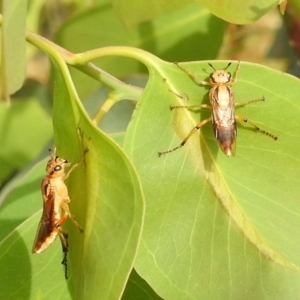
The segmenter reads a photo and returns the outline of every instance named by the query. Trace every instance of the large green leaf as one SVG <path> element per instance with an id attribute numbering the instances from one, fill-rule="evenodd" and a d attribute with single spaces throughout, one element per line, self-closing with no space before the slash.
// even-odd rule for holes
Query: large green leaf
<path id="1" fill-rule="evenodd" d="M 56 67 L 56 80 L 55 99 L 53 109 L 53 118 L 56 144 L 61 152 L 65 151 L 62 157 L 70 157 L 71 161 L 76 161 L 75 157 L 79 158 L 84 148 L 90 148 L 85 158 L 86 170 L 77 176 L 73 176 L 70 185 L 70 195 L 74 199 L 72 208 L 79 221 L 83 225 L 85 230 L 83 236 L 79 238 L 74 228 L 70 231 L 74 236 L 74 243 L 70 242 L 70 249 L 71 265 L 74 275 L 74 295 L 76 299 L 94 299 L 99 292 L 104 299 L 118 299 L 122 293 L 131 270 L 139 239 L 143 217 L 142 197 L 138 179 L 130 163 L 120 148 L 94 126 L 86 116 L 78 102 L 70 85 L 70 80 L 64 87 L 65 79 L 61 77 L 60 69 Z M 78 137 L 78 128 L 82 137 Z"/>
<path id="2" fill-rule="evenodd" d="M 300 128 L 298 120 L 300 109 L 299 97 L 300 83 L 297 78 L 257 65 L 242 62 L 237 84 L 233 86 L 236 103 L 265 96 L 266 101 L 254 103 L 238 109 L 238 114 L 247 117 L 262 128 L 278 136 L 277 141 L 257 132 L 247 124 L 238 125 L 237 156 L 229 159 L 218 148 L 210 124 L 203 127 L 200 134 L 196 132 L 183 148 L 159 158 L 157 152 L 176 147 L 199 121 L 209 117 L 210 111 L 192 111 L 185 109 L 170 110 L 169 105 L 208 103 L 208 88 L 198 85 L 177 66 L 157 60 L 153 60 L 148 84 L 127 131 L 124 144 L 140 175 L 146 198 L 146 213 L 143 237 L 135 267 L 138 272 L 163 299 L 297 299 L 300 291 L 300 232 L 299 177 L 300 161 L 298 157 L 298 143 Z M 186 68 L 197 74 L 204 81 L 213 70 L 204 61 L 184 64 Z M 226 67 L 227 62 L 214 62 L 216 68 Z M 237 62 L 229 68 L 234 73 Z M 179 95 L 185 93 L 187 97 L 179 98 L 175 93 Z"/>

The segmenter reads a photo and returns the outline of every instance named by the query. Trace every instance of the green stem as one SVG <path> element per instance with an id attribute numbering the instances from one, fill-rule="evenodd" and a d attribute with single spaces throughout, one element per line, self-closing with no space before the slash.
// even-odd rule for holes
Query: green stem
<path id="1" fill-rule="evenodd" d="M 137 60 L 147 66 L 150 71 L 156 61 L 161 63 L 160 59 L 148 52 L 137 48 L 125 46 L 112 46 L 110 47 L 105 47 L 92 50 L 81 53 L 75 54 L 70 58 L 69 63 L 76 65 L 85 65 L 91 61 L 97 58 L 111 56 L 119 56 L 132 58 Z"/>
<path id="2" fill-rule="evenodd" d="M 109 95 L 103 104 L 97 112 L 92 121 L 96 125 L 100 123 L 100 122 L 106 114 L 116 102 L 116 100 L 112 97 Z"/>
<path id="3" fill-rule="evenodd" d="M 118 96 L 119 94 L 119 100 L 128 99 L 137 101 L 140 97 L 143 90 L 142 88 L 126 84 L 103 70 L 99 68 L 95 65 L 91 63 L 87 63 L 86 65 L 72 65 L 72 66 L 93 78 L 109 87 L 110 89 L 115 91 L 119 91 Z"/>

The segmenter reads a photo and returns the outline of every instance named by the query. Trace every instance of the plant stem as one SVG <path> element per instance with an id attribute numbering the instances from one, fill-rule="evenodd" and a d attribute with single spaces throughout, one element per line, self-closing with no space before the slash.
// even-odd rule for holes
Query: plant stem
<path id="1" fill-rule="evenodd" d="M 101 106 L 92 120 L 95 125 L 98 125 L 103 118 L 106 114 L 116 102 L 116 101 L 113 96 L 112 98 L 111 95 L 108 95 L 107 99 L 105 101 L 102 106 Z"/>

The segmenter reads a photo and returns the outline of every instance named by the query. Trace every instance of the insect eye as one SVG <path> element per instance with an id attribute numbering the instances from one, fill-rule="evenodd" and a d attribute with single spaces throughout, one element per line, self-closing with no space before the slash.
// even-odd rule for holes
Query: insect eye
<path id="1" fill-rule="evenodd" d="M 214 77 L 219 75 L 214 73 L 216 72 L 210 74 L 210 78 L 213 83 L 216 83 L 216 78 Z"/>
<path id="2" fill-rule="evenodd" d="M 54 168 L 55 173 L 56 172 L 61 170 L 63 168 L 59 165 L 56 165 Z"/>

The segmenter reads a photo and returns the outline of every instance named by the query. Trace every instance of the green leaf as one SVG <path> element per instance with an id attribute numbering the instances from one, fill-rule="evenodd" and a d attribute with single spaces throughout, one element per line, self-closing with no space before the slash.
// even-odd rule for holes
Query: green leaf
<path id="1" fill-rule="evenodd" d="M 216 57 L 223 39 L 223 35 L 226 24 L 221 20 L 213 16 L 205 9 L 196 4 L 192 4 L 180 10 L 159 17 L 151 21 L 140 24 L 138 28 L 134 28 L 129 31 L 125 29 L 116 16 L 111 6 L 105 5 L 97 6 L 70 19 L 59 31 L 56 37 L 56 42 L 66 48 L 76 53 L 107 46 L 118 45 L 138 47 L 148 51 L 166 60 L 171 61 L 206 59 Z M 145 72 L 140 63 L 131 59 L 121 57 L 98 59 L 94 62 L 102 68 L 115 76 L 122 77 L 137 73 Z M 88 77 L 76 70 L 72 70 L 71 74 L 79 94 L 84 98 L 94 89 L 99 88 L 99 83 L 91 81 Z M 84 43 L 77 37 L 82 35 L 85 37 Z M 94 30 L 99 27 L 103 29 L 110 28 L 110 30 Z"/>
<path id="2" fill-rule="evenodd" d="M 26 12 L 27 6 L 27 0 L 9 1 L 11 0 L 3 0 L 2 3 L 3 21 L 1 41 L 1 71 L 0 76 L 1 80 L 0 85 L 0 93 L 1 98 L 7 100 L 9 99 L 9 95 L 17 91 L 22 85 L 25 75 L 26 54 L 25 49 Z"/>
<path id="3" fill-rule="evenodd" d="M 138 179 L 132 166 L 123 152 L 115 143 L 93 125 L 79 102 L 67 71 L 62 65 L 55 67 L 56 79 L 53 112 L 55 139 L 59 154 L 63 157 L 68 157 L 71 161 L 76 162 L 87 147 L 89 151 L 85 157 L 85 169 L 81 165 L 78 172 L 70 177 L 70 196 L 72 200 L 72 210 L 79 223 L 83 225 L 85 231 L 80 238 L 76 228 L 70 228 L 69 232 L 74 236 L 74 242 L 70 241 L 70 263 L 74 276 L 72 281 L 74 288 L 74 296 L 78 299 L 90 299 L 101 292 L 103 299 L 118 299 L 122 293 L 133 264 L 139 240 L 143 218 L 143 199 Z"/>
<path id="4" fill-rule="evenodd" d="M 298 150 L 300 105 L 299 101 L 300 85 L 298 78 L 254 64 L 242 63 L 237 83 L 233 87 L 236 102 L 241 102 L 265 96 L 266 101 L 254 103 L 237 109 L 237 114 L 247 117 L 263 129 L 279 137 L 277 141 L 257 132 L 247 124 L 238 124 L 237 156 L 229 159 L 219 150 L 210 123 L 203 127 L 200 133 L 195 133 L 183 148 L 158 158 L 157 153 L 177 146 L 196 124 L 210 116 L 208 110 L 194 111 L 183 109 L 169 110 L 170 105 L 194 105 L 208 102 L 209 88 L 197 85 L 188 75 L 174 65 L 157 60 L 150 69 L 150 79 L 128 128 L 124 144 L 140 175 L 146 198 L 146 214 L 142 241 L 135 266 L 136 270 L 163 299 L 296 299 L 300 291 L 300 259 L 298 254 L 300 250 L 300 217 L 299 195 L 300 189 L 298 172 L 300 165 Z M 205 80 L 213 70 L 204 61 L 183 64 L 187 69 L 195 73 L 201 80 Z M 228 62 L 213 62 L 214 68 L 224 68 Z M 234 72 L 238 63 L 233 63 L 229 71 Z M 181 98 L 176 96 L 184 93 L 188 96 Z"/>
<path id="5" fill-rule="evenodd" d="M 31 249 L 41 212 L 27 219 L 13 230 L 12 228 L 34 208 L 30 207 L 27 211 L 17 211 L 14 222 L 5 227 L 7 232 L 10 226 L 11 232 L 0 242 L 0 276 L 5 278 L 1 287 L 1 295 L 3 299 L 9 298 L 12 293 L 12 287 L 21 286 L 14 291 L 15 299 L 25 297 L 32 300 L 42 296 L 47 299 L 57 298 L 62 299 L 91 299 L 100 294 L 103 299 L 119 299 L 123 292 L 134 262 L 140 238 L 143 219 L 143 197 L 139 181 L 133 166 L 119 146 L 92 124 L 82 107 L 70 79 L 68 71 L 63 62 L 59 61 L 59 65 L 55 64 L 55 89 L 53 111 L 53 122 L 57 154 L 73 163 L 77 163 L 85 148 L 89 149 L 82 163 L 72 173 L 67 181 L 70 199 L 70 209 L 75 218 L 84 229 L 82 234 L 68 221 L 63 227 L 69 234 L 69 245 L 68 264 L 70 277 L 67 282 L 64 278 L 64 272 L 60 263 L 62 259 L 61 245 L 57 240 L 43 254 L 32 254 Z M 10 204 L 5 205 L 2 217 L 12 215 L 15 201 L 20 197 L 21 185 L 25 183 L 20 180 L 20 185 L 16 185 L 17 192 L 10 192 Z M 40 182 L 31 177 L 37 172 L 31 172 L 27 180 L 27 187 L 36 185 L 31 197 L 37 197 L 41 208 L 42 202 L 40 191 Z M 19 256 L 16 260 L 12 262 L 14 256 Z M 49 292 L 49 282 L 51 282 L 51 287 Z M 44 170 L 41 176 L 45 176 Z M 32 202 L 36 203 L 36 198 Z"/>
<path id="6" fill-rule="evenodd" d="M 224 20 L 231 23 L 238 24 L 245 24 L 253 22 L 257 20 L 274 8 L 279 4 L 279 0 L 267 0 L 263 1 L 259 0 L 246 0 L 242 1 L 238 0 L 232 0 L 228 2 L 227 1 L 217 0 L 212 1 L 210 0 L 195 0 L 200 4 L 209 9 L 211 13 Z"/>

